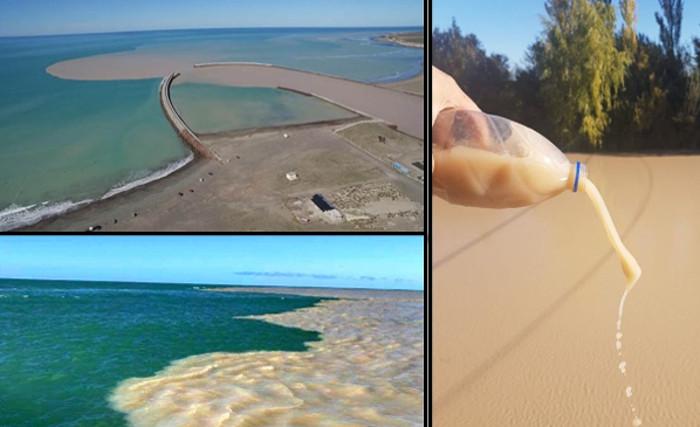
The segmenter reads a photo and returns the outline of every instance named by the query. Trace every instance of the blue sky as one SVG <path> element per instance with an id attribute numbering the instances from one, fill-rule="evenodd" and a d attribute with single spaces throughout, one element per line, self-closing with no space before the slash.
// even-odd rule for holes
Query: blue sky
<path id="1" fill-rule="evenodd" d="M 384 26 L 423 26 L 423 0 L 195 0 L 0 0 L 0 36 L 17 35 L 59 34 L 167 29 L 229 27 L 261 27 L 265 26 L 286 27 L 309 26 L 313 27 Z"/>
<path id="2" fill-rule="evenodd" d="M 389 289 L 423 289 L 423 241 L 421 236 L 0 236 L 0 277 L 182 283 L 354 287 Z"/>
<path id="3" fill-rule="evenodd" d="M 542 31 L 541 16 L 545 15 L 544 0 L 433 0 L 433 28 L 438 27 L 444 29 L 450 26 L 453 16 L 463 32 L 476 34 L 488 52 L 502 53 L 509 57 L 511 64 L 523 64 L 527 47 L 531 44 Z M 658 41 L 658 28 L 653 13 L 660 10 L 658 0 L 637 0 L 638 31 Z M 685 0 L 681 35 L 683 43 L 689 43 L 693 35 L 700 38 L 700 0 Z M 620 1 L 612 0 L 616 7 Z"/>

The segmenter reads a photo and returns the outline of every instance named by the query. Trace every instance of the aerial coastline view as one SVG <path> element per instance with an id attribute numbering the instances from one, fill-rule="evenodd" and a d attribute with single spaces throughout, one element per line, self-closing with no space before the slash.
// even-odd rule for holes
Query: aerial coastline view
<path id="1" fill-rule="evenodd" d="M 282 18 L 264 15 L 260 6 L 216 6 L 207 2 L 199 8 L 161 11 L 159 0 L 138 5 L 143 24 L 136 29 L 111 1 L 93 10 L 81 1 L 50 17 L 39 0 L 1 7 L 0 57 L 6 65 L 0 74 L 8 84 L 0 88 L 0 230 L 134 231 L 341 230 L 423 230 L 424 130 L 422 2 L 418 2 L 388 15 L 384 6 L 358 5 L 345 18 L 316 1 Z M 100 15 L 90 28 L 84 28 L 85 16 Z M 306 8 L 321 12 L 312 19 L 304 16 Z M 20 18 L 32 13 L 41 15 L 31 23 Z"/>
<path id="2" fill-rule="evenodd" d="M 5 255 L 0 267 L 0 408 L 0 426 L 101 426 L 210 425 L 233 426 L 367 425 L 424 426 L 424 351 L 423 242 L 420 236 L 353 237 L 343 236 L 1 236 L 0 251 Z M 197 246 L 197 254 L 188 254 L 184 249 Z"/>

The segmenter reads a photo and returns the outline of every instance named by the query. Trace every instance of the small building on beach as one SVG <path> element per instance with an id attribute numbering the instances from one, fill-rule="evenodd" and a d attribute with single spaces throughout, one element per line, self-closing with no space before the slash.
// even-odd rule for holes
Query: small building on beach
<path id="1" fill-rule="evenodd" d="M 311 200 L 320 210 L 324 212 L 329 211 L 335 209 L 333 205 L 328 202 L 326 198 L 321 194 L 316 193 L 318 194 L 314 194 Z"/>

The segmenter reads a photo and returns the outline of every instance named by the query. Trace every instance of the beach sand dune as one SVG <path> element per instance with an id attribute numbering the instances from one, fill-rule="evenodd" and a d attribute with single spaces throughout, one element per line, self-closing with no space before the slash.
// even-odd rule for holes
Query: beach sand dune
<path id="1" fill-rule="evenodd" d="M 433 198 L 433 420 L 437 426 L 534 425 L 632 425 L 633 418 L 624 390 L 631 385 L 633 400 L 644 425 L 683 426 L 699 424 L 700 366 L 696 360 L 700 350 L 700 262 L 700 197 L 695 187 L 700 181 L 700 156 L 627 157 L 597 156 L 570 156 L 587 162 L 591 179 L 600 188 L 626 244 L 639 261 L 644 274 L 627 299 L 623 324 L 626 377 L 621 375 L 615 342 L 617 307 L 625 286 L 624 276 L 588 199 L 582 194 L 567 193 L 531 208 L 500 210 L 460 208 Z"/>

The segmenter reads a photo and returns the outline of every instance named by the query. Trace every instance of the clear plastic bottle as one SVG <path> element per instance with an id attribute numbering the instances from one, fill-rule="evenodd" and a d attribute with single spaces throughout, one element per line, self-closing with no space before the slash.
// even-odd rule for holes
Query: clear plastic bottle
<path id="1" fill-rule="evenodd" d="M 572 164 L 560 150 L 544 137 L 530 128 L 504 118 L 467 109 L 446 109 L 439 114 L 433 126 L 432 134 L 434 163 L 432 185 L 434 193 L 453 203 L 469 206 L 496 208 L 520 207 L 536 203 L 554 196 L 568 189 L 576 191 L 587 174 L 584 165 L 578 162 Z"/>

